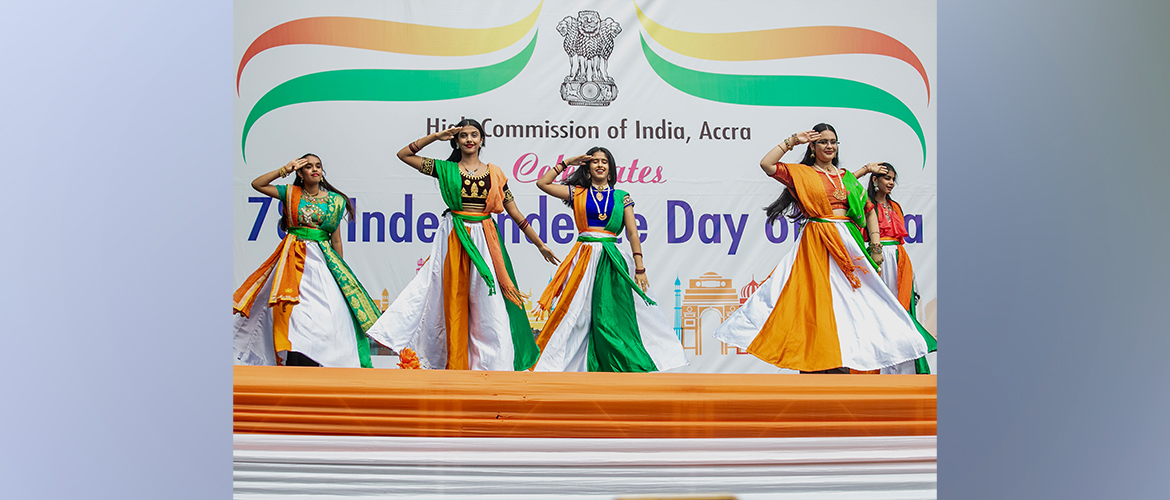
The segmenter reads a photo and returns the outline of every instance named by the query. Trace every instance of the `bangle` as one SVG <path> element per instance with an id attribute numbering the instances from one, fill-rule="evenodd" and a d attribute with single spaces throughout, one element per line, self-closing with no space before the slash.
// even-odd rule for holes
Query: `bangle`
<path id="1" fill-rule="evenodd" d="M 568 165 L 565 165 L 563 161 L 561 161 L 554 165 L 553 169 L 558 175 L 562 173 L 567 166 Z M 560 167 L 559 169 L 556 167 Z"/>
<path id="2" fill-rule="evenodd" d="M 518 225 L 520 230 L 523 231 L 529 227 L 530 225 L 527 219 L 522 219 L 522 220 Z"/>
<path id="3" fill-rule="evenodd" d="M 635 252 L 631 255 L 636 256 L 641 256 L 644 255 L 640 252 Z"/>
<path id="4" fill-rule="evenodd" d="M 635 274 L 645 274 L 646 271 L 645 268 L 639 268 L 635 270 Z"/>
<path id="5" fill-rule="evenodd" d="M 285 177 L 290 173 L 286 171 L 285 166 L 280 166 L 277 171 L 280 177 L 283 178 Z"/>
<path id="6" fill-rule="evenodd" d="M 416 154 L 422 149 L 416 144 L 417 140 L 416 140 L 407 145 L 412 154 Z"/>

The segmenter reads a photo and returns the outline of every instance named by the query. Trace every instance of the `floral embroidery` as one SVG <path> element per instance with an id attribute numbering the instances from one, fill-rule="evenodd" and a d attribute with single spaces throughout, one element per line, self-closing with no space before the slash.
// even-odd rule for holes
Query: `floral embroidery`
<path id="1" fill-rule="evenodd" d="M 424 157 L 422 165 L 419 170 L 422 174 L 430 176 L 435 176 L 435 160 L 431 158 Z"/>
<path id="2" fill-rule="evenodd" d="M 318 228 L 331 233 L 337 229 L 345 209 L 344 197 L 331 191 L 327 196 L 312 198 L 303 195 L 298 210 L 298 225 L 302 227 Z"/>

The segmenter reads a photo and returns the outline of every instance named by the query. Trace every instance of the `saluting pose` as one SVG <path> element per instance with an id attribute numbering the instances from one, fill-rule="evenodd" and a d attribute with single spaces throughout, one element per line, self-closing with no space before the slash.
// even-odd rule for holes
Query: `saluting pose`
<path id="1" fill-rule="evenodd" d="M 616 177 L 614 158 L 607 148 L 594 147 L 585 154 L 558 164 L 543 175 L 536 183 L 541 190 L 564 201 L 572 210 L 579 234 L 577 241 L 540 298 L 540 308 L 552 311 L 537 341 L 542 353 L 534 371 L 649 372 L 670 369 L 687 364 L 681 344 L 666 317 L 649 295 L 649 286 L 633 209 L 634 203 L 628 193 L 614 188 Z M 616 247 L 617 234 L 624 228 L 633 254 L 628 254 Z M 552 182 L 568 165 L 579 166 L 560 186 Z"/>
<path id="2" fill-rule="evenodd" d="M 832 126 L 822 123 L 810 130 L 793 134 L 767 153 L 759 164 L 767 175 L 786 185 L 780 197 L 766 209 L 769 224 L 782 215 L 804 224 L 794 247 L 780 262 L 757 291 L 716 330 L 715 337 L 775 365 L 804 372 L 872 371 L 925 356 L 928 348 L 909 315 L 881 280 L 877 270 L 883 259 L 878 231 L 870 229 L 868 251 L 861 230 L 878 226 L 874 214 L 866 215 L 866 196 L 854 174 L 839 167 L 837 132 Z M 800 163 L 790 165 L 779 161 L 794 145 L 809 144 Z"/>
<path id="3" fill-rule="evenodd" d="M 908 255 L 903 245 L 904 238 L 909 235 L 905 225 L 905 218 L 901 205 L 889 196 L 896 185 L 897 172 L 891 164 L 883 162 L 878 164 L 867 165 L 865 172 L 872 173 L 867 188 L 867 193 L 872 206 L 866 207 L 874 211 L 882 247 L 883 259 L 881 274 L 884 282 L 915 321 L 915 325 L 927 344 L 931 353 L 937 349 L 936 339 L 919 324 L 916 313 L 918 297 L 912 266 Z M 912 361 L 881 369 L 883 374 L 930 374 L 927 358 L 923 357 Z"/>
<path id="4" fill-rule="evenodd" d="M 239 314 L 234 323 L 234 349 L 237 364 L 260 365 L 291 365 L 341 367 L 371 367 L 368 342 L 365 333 L 379 317 L 379 310 L 342 258 L 342 242 L 338 226 L 344 214 L 352 218 L 354 209 L 348 197 L 327 182 L 321 159 L 313 154 L 307 154 L 274 171 L 261 175 L 252 182 L 252 187 L 262 193 L 282 201 L 284 208 L 279 226 L 287 233 L 272 255 L 238 288 L 233 297 L 233 311 Z M 292 185 L 270 185 L 277 178 L 294 172 L 297 177 Z"/>
<path id="5" fill-rule="evenodd" d="M 533 367 L 539 353 L 523 304 L 524 298 L 515 286 L 515 277 L 510 258 L 492 214 L 506 211 L 548 262 L 556 264 L 559 260 L 529 225 L 515 204 L 504 174 L 496 165 L 483 163 L 479 156 L 484 140 L 482 127 L 478 121 L 466 118 L 452 128 L 425 136 L 397 152 L 400 159 L 423 174 L 437 178 L 442 198 L 448 209 L 443 214 L 428 260 L 368 333 L 371 337 L 396 351 L 411 347 L 418 355 L 421 369 L 523 370 Z M 437 140 L 450 142 L 453 151 L 446 161 L 417 156 L 420 149 Z"/>

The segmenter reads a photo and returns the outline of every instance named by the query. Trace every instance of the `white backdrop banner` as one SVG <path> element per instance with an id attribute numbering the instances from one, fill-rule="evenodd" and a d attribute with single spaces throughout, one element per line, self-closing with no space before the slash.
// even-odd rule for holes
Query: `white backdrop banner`
<path id="1" fill-rule="evenodd" d="M 443 205 L 436 182 L 397 160 L 394 154 L 409 142 L 469 117 L 481 121 L 487 134 L 481 158 L 505 170 L 518 207 L 555 252 L 564 258 L 576 237 L 568 207 L 538 191 L 534 181 L 557 161 L 601 145 L 616 156 L 619 187 L 632 193 L 652 293 L 671 317 L 692 364 L 682 371 L 775 373 L 777 369 L 713 338 L 714 328 L 736 308 L 791 247 L 798 229 L 786 220 L 766 226 L 763 208 L 779 195 L 783 185 L 766 177 L 757 166 L 760 158 L 787 135 L 826 121 L 839 132 L 841 165 L 853 171 L 868 162 L 888 161 L 898 169 L 898 185 L 892 196 L 903 205 L 909 235 L 907 245 L 921 295 L 919 314 L 927 328 L 936 331 L 936 6 L 934 0 L 876 1 L 842 0 L 809 4 L 783 1 L 538 1 L 423 2 L 237 0 L 235 4 L 234 47 L 236 65 L 233 254 L 235 284 L 241 283 L 274 249 L 280 237 L 278 203 L 250 189 L 250 180 L 308 152 L 320 155 L 330 182 L 356 202 L 355 220 L 341 227 L 347 263 L 383 309 L 408 283 L 429 253 Z M 503 215 L 500 224 L 514 262 L 519 289 L 538 297 L 555 270 Z M 445 159 L 451 148 L 437 141 L 419 154 Z M 803 146 L 783 159 L 798 162 Z M 531 313 L 534 328 L 544 319 Z"/>

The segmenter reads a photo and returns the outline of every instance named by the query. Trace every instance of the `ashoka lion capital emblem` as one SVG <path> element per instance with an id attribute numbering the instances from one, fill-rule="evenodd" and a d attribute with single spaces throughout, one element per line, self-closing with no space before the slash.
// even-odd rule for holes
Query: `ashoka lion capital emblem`
<path id="1" fill-rule="evenodd" d="M 584 10 L 578 12 L 578 18 L 566 17 L 557 25 L 557 30 L 564 38 L 563 46 L 569 57 L 570 70 L 560 88 L 561 97 L 571 105 L 598 106 L 607 106 L 617 97 L 618 89 L 608 71 L 608 60 L 614 48 L 614 38 L 622 31 L 619 23 L 608 17 L 603 21 L 596 11 Z"/>

